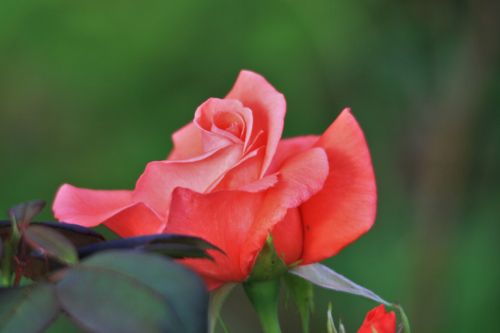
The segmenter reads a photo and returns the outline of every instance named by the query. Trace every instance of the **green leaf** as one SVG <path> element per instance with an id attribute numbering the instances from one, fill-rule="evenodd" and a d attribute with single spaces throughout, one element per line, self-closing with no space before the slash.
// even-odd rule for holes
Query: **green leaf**
<path id="1" fill-rule="evenodd" d="M 335 326 L 333 318 L 332 309 L 332 304 L 330 303 L 328 304 L 327 317 L 327 333 L 338 333 Z"/>
<path id="2" fill-rule="evenodd" d="M 161 256 L 137 251 L 107 251 L 91 257 L 69 270 L 57 286 L 57 293 L 63 308 L 73 320 L 86 329 L 96 333 L 175 332 L 197 333 L 207 331 L 207 316 L 208 296 L 204 284 L 197 275 L 180 265 Z"/>
<path id="3" fill-rule="evenodd" d="M 346 333 L 346 331 L 344 326 L 341 320 L 339 320 L 339 333 Z"/>
<path id="4" fill-rule="evenodd" d="M 19 226 L 24 227 L 28 225 L 33 219 L 36 216 L 42 211 L 46 204 L 44 200 L 34 200 L 26 202 L 17 205 L 13 207 L 9 211 L 9 218 L 14 219 Z"/>
<path id="5" fill-rule="evenodd" d="M 13 332 L 17 333 L 32 333 L 43 332 L 51 323 L 56 318 L 60 311 L 53 286 L 48 284 L 37 284 L 19 288 L 8 288 L 0 289 L 0 333 L 7 333 Z"/>
<path id="6" fill-rule="evenodd" d="M 299 311 L 301 317 L 302 325 L 302 329 L 304 333 L 308 333 L 309 329 L 310 315 L 314 308 L 314 302 L 313 285 L 309 282 L 298 276 L 286 273 L 284 277 L 284 281 L 288 291 L 290 294 Z"/>
<path id="7" fill-rule="evenodd" d="M 68 265 L 75 264 L 78 260 L 78 256 L 76 250 L 71 242 L 58 232 L 50 228 L 40 225 L 31 225 L 23 232 L 23 237 L 26 243 L 30 245 L 32 248 L 61 262 Z"/>
<path id="8" fill-rule="evenodd" d="M 209 333 L 214 333 L 216 327 L 217 321 L 220 315 L 220 312 L 225 301 L 228 296 L 237 284 L 235 283 L 227 283 L 218 289 L 212 292 L 210 296 L 209 307 Z"/>
<path id="9" fill-rule="evenodd" d="M 312 264 L 310 265 L 300 266 L 290 270 L 290 273 L 301 277 L 316 285 L 324 288 L 347 293 L 365 297 L 375 301 L 386 305 L 390 305 L 390 303 L 386 301 L 371 291 L 351 281 L 345 277 L 326 266 L 321 264 Z"/>

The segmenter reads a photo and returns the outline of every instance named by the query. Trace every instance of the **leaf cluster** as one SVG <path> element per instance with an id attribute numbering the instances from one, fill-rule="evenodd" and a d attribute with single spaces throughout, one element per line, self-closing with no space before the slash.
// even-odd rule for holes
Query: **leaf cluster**
<path id="1" fill-rule="evenodd" d="M 63 223 L 45 222 L 33 222 L 34 217 L 44 208 L 44 202 L 36 200 L 18 205 L 9 211 L 9 220 L 0 222 L 0 274 L 2 285 L 0 289 L 0 333 L 7 332 L 33 333 L 42 332 L 63 314 L 85 332 L 189 332 L 195 333 L 207 331 L 208 293 L 202 280 L 193 272 L 172 260 L 185 258 L 212 259 L 207 250 L 221 251 L 200 238 L 166 234 L 109 240 L 95 231 L 82 227 Z"/>

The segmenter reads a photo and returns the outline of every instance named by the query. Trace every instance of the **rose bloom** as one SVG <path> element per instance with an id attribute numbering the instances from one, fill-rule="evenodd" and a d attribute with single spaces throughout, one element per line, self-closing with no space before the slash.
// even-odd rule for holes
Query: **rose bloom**
<path id="1" fill-rule="evenodd" d="M 53 205 L 54 214 L 58 220 L 87 227 L 103 224 L 123 237 L 162 233 L 173 233 L 198 236 L 222 249 L 226 254 L 213 253 L 215 261 L 191 259 L 184 262 L 204 277 L 211 290 L 227 282 L 241 282 L 247 278 L 267 238 L 271 234 L 276 249 L 286 263 L 311 264 L 334 255 L 369 229 L 374 221 L 376 210 L 376 187 L 370 155 L 363 133 L 349 109 L 344 110 L 321 136 L 303 136 L 286 139 L 281 138 L 286 110 L 285 98 L 260 75 L 249 71 L 242 71 L 232 89 L 224 99 L 210 98 L 198 107 L 192 121 L 173 134 L 173 149 L 167 159 L 148 163 L 133 190 L 94 190 L 77 188 L 66 184 L 59 189 Z"/>
<path id="2" fill-rule="evenodd" d="M 384 305 L 380 305 L 368 312 L 362 325 L 358 331 L 358 333 L 396 333 L 396 316 L 394 312 L 386 312 Z"/>

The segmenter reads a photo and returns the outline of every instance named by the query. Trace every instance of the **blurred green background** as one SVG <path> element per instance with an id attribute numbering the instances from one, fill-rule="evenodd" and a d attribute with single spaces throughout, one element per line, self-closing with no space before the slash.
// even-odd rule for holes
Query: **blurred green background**
<path id="1" fill-rule="evenodd" d="M 0 13 L 0 211 L 26 199 L 41 198 L 51 201 L 58 186 L 64 182 L 91 188 L 131 188 L 147 162 L 164 158 L 171 147 L 170 134 L 192 119 L 195 108 L 209 96 L 223 97 L 232 85 L 240 69 L 252 69 L 264 75 L 288 100 L 285 136 L 322 132 L 345 106 L 351 106 L 365 132 L 372 152 L 379 188 L 379 211 L 373 230 L 328 262 L 333 268 L 390 300 L 403 303 L 409 314 L 416 332 L 496 332 L 500 295 L 500 148 L 500 38 L 499 1 L 388 1 L 311 1 L 271 0 L 242 1 L 226 0 L 198 1 L 121 1 L 1 0 Z M 363 299 L 318 290 L 313 332 L 325 332 L 327 302 L 333 301 L 335 318 L 341 318 L 350 333 L 357 330 L 367 310 L 376 305 Z M 258 332 L 256 318 L 240 290 L 232 296 L 223 313 L 230 332 Z M 291 305 L 283 314 L 284 332 L 299 332 L 297 312 Z M 62 321 L 53 332 L 71 332 Z M 48 209 L 42 218 L 53 219 Z"/>

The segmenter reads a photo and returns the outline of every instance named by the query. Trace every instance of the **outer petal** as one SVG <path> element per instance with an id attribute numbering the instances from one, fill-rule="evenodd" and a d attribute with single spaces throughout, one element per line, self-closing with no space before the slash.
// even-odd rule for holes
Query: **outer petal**
<path id="1" fill-rule="evenodd" d="M 312 135 L 302 136 L 284 139 L 280 141 L 276 152 L 267 172 L 267 174 L 272 174 L 280 169 L 284 161 L 292 156 L 305 151 L 313 147 L 318 140 L 320 136 Z"/>
<path id="2" fill-rule="evenodd" d="M 207 278 L 223 282 L 244 280 L 248 275 L 256 257 L 267 237 L 276 224 L 284 218 L 290 208 L 297 207 L 321 189 L 328 173 L 328 166 L 326 154 L 321 148 L 315 148 L 296 156 L 285 163 L 279 175 L 279 181 L 275 186 L 265 191 L 260 192 L 226 191 L 204 194 L 195 193 L 189 190 L 179 188 L 174 191 L 166 232 L 189 234 L 203 238 L 224 250 L 226 255 L 214 253 L 215 263 L 204 260 L 187 260 L 189 265 Z M 295 252 L 301 252 L 302 246 L 300 239 L 288 241 L 300 249 Z"/>
<path id="3" fill-rule="evenodd" d="M 286 216 L 278 223 L 276 225 L 272 231 L 273 243 L 278 254 L 283 259 L 285 263 L 289 265 L 301 259 L 303 248 L 303 228 L 299 208 L 293 208 L 288 210 Z"/>
<path id="4" fill-rule="evenodd" d="M 241 248 L 252 223 L 255 213 L 263 202 L 264 194 L 235 191 L 223 191 L 206 194 L 197 193 L 188 189 L 178 188 L 173 193 L 168 223 L 165 232 L 184 234 L 200 237 L 222 249 L 226 253 L 212 252 L 215 262 L 204 260 L 185 260 L 184 262 L 215 285 L 214 281 L 226 282 L 231 281 L 243 281 L 249 272 L 241 270 L 240 263 Z"/>
<path id="5" fill-rule="evenodd" d="M 328 174 L 328 164 L 327 157 L 324 150 L 320 148 L 313 148 L 302 153 L 296 155 L 288 159 L 282 166 L 279 172 L 279 176 L 280 180 L 277 185 L 270 189 L 267 193 L 262 206 L 256 216 L 255 221 L 249 231 L 242 253 L 242 267 L 249 270 L 252 266 L 255 258 L 260 251 L 269 233 L 273 230 L 277 223 L 284 219 L 289 209 L 295 208 L 299 206 L 321 190 Z M 285 258 L 292 258 L 297 251 L 297 248 L 302 248 L 300 241 L 302 239 L 292 239 L 288 241 L 296 244 L 290 247 L 276 248 L 279 254 L 283 254 Z M 276 233 L 275 237 L 280 237 Z"/>
<path id="6" fill-rule="evenodd" d="M 345 109 L 320 138 L 316 145 L 324 148 L 327 153 L 330 166 L 330 173 L 323 189 L 301 207 L 301 211 L 305 228 L 303 264 L 317 262 L 336 254 L 344 247 L 359 237 L 371 228 L 375 219 L 377 197 L 375 179 L 369 151 L 362 131 L 349 109 Z"/>
<path id="7" fill-rule="evenodd" d="M 195 159 L 179 161 L 157 161 L 148 163 L 145 171 L 138 180 L 133 195 L 134 201 L 139 202 L 143 202 L 154 209 L 161 216 L 167 218 L 171 196 L 174 188 L 179 187 L 189 188 L 198 192 L 205 192 L 218 183 L 223 175 L 239 161 L 242 149 L 242 145 L 235 144 L 223 148 L 217 151 L 211 152 Z"/>
<path id="8" fill-rule="evenodd" d="M 180 160 L 193 158 L 203 154 L 203 147 L 201 137 L 201 132 L 199 128 L 192 122 L 183 127 L 177 131 L 172 135 L 172 139 L 174 147 L 168 157 L 168 160 Z"/>
<path id="9" fill-rule="evenodd" d="M 131 191 L 105 191 L 82 189 L 66 184 L 58 190 L 53 206 L 54 215 L 58 220 L 87 227 L 93 227 L 103 223 L 107 225 L 111 229 L 121 236 L 126 236 L 150 234 L 158 232 L 162 229 L 163 225 L 157 214 L 144 204 L 133 204 Z"/>
<path id="10" fill-rule="evenodd" d="M 269 166 L 276 150 L 282 134 L 286 109 L 286 102 L 284 96 L 280 93 L 268 82 L 260 75 L 250 71 L 241 71 L 234 86 L 225 98 L 240 100 L 244 106 L 250 108 L 253 113 L 253 132 L 256 134 L 263 130 L 265 140 L 266 152 L 260 175 L 264 174 Z"/>
<path id="11" fill-rule="evenodd" d="M 264 147 L 260 147 L 245 157 L 245 159 L 241 161 L 232 169 L 226 174 L 215 190 L 239 190 L 243 187 L 262 180 L 264 178 L 260 178 L 260 173 L 265 153 Z"/>
<path id="12" fill-rule="evenodd" d="M 122 237 L 131 237 L 154 234 L 160 233 L 163 231 L 165 224 L 165 220 L 163 219 L 145 204 L 143 203 L 137 203 L 128 207 L 109 218 L 104 223 L 108 228 L 117 234 Z"/>

